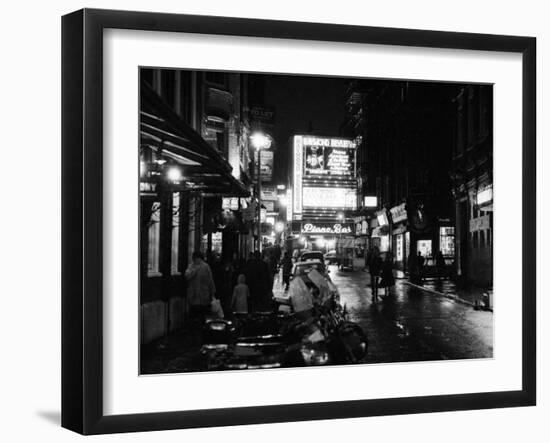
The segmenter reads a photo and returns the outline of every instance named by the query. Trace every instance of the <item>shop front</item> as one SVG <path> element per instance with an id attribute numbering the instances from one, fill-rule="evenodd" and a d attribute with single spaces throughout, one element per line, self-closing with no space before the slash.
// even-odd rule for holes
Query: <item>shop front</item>
<path id="1" fill-rule="evenodd" d="M 393 251 L 394 264 L 395 268 L 404 271 L 407 269 L 407 262 L 410 252 L 410 234 L 408 231 L 408 218 L 406 204 L 403 203 L 394 207 L 390 208 L 389 212 L 391 217 L 392 253 Z"/>
<path id="2" fill-rule="evenodd" d="M 190 261 L 191 254 L 206 244 L 210 251 L 223 250 L 223 226 L 221 202 L 224 196 L 246 197 L 249 193 L 245 186 L 231 174 L 231 165 L 192 128 L 177 115 L 148 84 L 143 84 L 141 90 L 140 115 L 140 181 L 139 185 L 140 215 L 140 268 L 141 342 L 147 343 L 183 326 L 186 316 L 186 287 L 183 275 Z"/>

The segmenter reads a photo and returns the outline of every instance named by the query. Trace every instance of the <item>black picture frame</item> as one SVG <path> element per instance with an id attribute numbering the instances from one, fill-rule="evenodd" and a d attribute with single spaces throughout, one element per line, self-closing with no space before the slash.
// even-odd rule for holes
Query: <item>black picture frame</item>
<path id="1" fill-rule="evenodd" d="M 326 419 L 525 406 L 536 404 L 536 83 L 536 38 L 525 37 L 386 28 L 157 13 L 83 9 L 62 17 L 62 398 L 62 426 L 83 434 L 95 434 Z M 103 411 L 102 274 L 103 252 L 102 203 L 103 126 L 102 122 L 103 32 L 107 28 L 309 40 L 434 48 L 447 48 L 518 53 L 522 55 L 522 155 L 523 163 L 522 252 L 522 389 L 515 391 L 478 393 L 264 406 L 106 416 Z"/>

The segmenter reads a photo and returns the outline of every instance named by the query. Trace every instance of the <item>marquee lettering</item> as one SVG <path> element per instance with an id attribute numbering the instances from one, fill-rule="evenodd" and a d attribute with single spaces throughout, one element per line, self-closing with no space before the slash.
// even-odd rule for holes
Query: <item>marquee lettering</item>
<path id="1" fill-rule="evenodd" d="M 312 223 L 307 223 L 303 225 L 302 232 L 305 233 L 324 234 L 322 233 L 331 234 L 348 234 L 352 232 L 352 228 L 349 226 L 343 226 L 338 223 L 331 226 L 319 226 Z"/>

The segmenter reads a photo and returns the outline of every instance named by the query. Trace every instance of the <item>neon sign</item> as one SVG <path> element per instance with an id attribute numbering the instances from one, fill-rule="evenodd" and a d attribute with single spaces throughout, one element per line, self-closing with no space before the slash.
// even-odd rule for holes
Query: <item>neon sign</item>
<path id="1" fill-rule="evenodd" d="M 302 227 L 302 233 L 305 234 L 352 234 L 352 229 L 351 225 L 346 224 L 346 225 L 338 223 L 331 225 L 326 224 L 324 225 L 319 225 L 312 223 L 305 223 Z"/>

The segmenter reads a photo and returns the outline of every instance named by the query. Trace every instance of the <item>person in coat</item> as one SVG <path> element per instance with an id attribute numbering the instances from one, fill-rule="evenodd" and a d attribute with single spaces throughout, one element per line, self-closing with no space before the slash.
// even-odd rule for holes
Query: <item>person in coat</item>
<path id="1" fill-rule="evenodd" d="M 259 251 L 255 251 L 252 259 L 247 264 L 245 272 L 246 281 L 250 291 L 250 302 L 249 310 L 263 311 L 268 309 L 270 305 L 271 283 L 270 275 L 267 264 L 262 259 Z"/>
<path id="2" fill-rule="evenodd" d="M 386 259 L 382 262 L 381 273 L 381 279 L 380 286 L 384 288 L 384 297 L 388 297 L 391 287 L 395 286 L 395 279 L 393 275 L 393 260 L 392 255 L 388 253 L 385 258 Z"/>
<path id="3" fill-rule="evenodd" d="M 211 270 L 208 264 L 203 259 L 203 254 L 199 251 L 195 251 L 192 255 L 192 261 L 185 273 L 185 277 L 187 284 L 187 301 L 189 308 L 189 314 L 191 319 L 199 321 L 201 324 L 209 313 L 211 308 L 211 304 L 216 292 Z"/>
<path id="4" fill-rule="evenodd" d="M 281 262 L 282 271 L 283 277 L 283 284 L 285 287 L 285 291 L 289 290 L 290 278 L 293 264 L 289 253 L 285 252 L 284 256 Z"/>
<path id="5" fill-rule="evenodd" d="M 377 247 L 374 247 L 370 255 L 369 264 L 369 270 L 371 282 L 372 302 L 375 303 L 378 301 L 378 294 L 379 278 L 381 270 L 382 263 L 379 250 Z"/>

